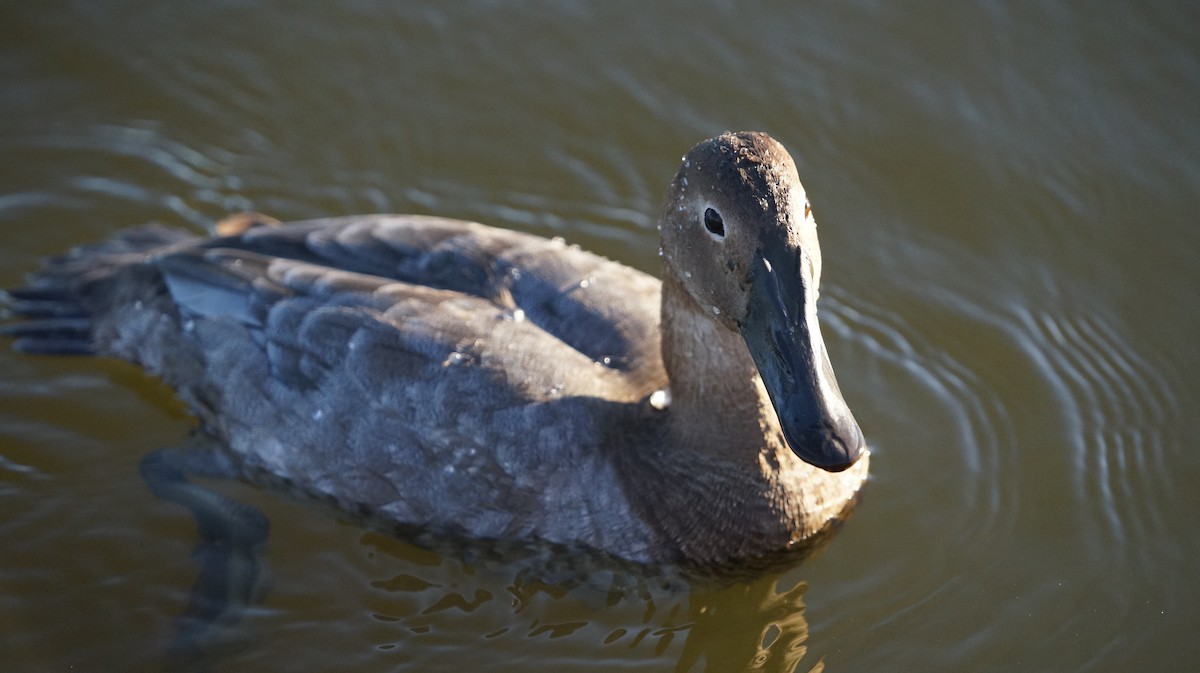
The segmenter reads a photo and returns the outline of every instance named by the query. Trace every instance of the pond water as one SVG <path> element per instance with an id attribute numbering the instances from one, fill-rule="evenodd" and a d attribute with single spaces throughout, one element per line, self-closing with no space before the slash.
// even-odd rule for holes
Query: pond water
<path id="1" fill-rule="evenodd" d="M 271 520 L 270 589 L 233 627 L 207 666 L 227 671 L 565 671 L 1194 670 L 1200 663 L 1200 526 L 1200 347 L 1200 214 L 1200 4 L 1160 1 L 1094 7 L 1055 2 L 888 3 L 475 1 L 459 3 L 47 2 L 0 6 L 0 286 L 17 285 L 41 257 L 151 219 L 203 232 L 228 211 L 253 209 L 286 219 L 368 212 L 429 212 L 564 238 L 643 270 L 657 270 L 655 217 L 680 155 L 699 140 L 727 129 L 766 129 L 794 153 L 820 225 L 825 264 L 820 312 L 840 384 L 874 450 L 871 481 L 858 512 L 820 555 L 792 567 L 747 578 L 666 586 L 654 578 L 608 570 L 582 584 L 558 585 L 507 567 L 426 551 L 244 483 L 216 483 L 213 488 L 261 508 Z M 184 510 L 156 501 L 137 476 L 142 454 L 181 441 L 193 422 L 166 387 L 122 362 L 20 356 L 0 348 L 0 656 L 6 670 L 157 670 L 196 575 L 194 525 Z"/>

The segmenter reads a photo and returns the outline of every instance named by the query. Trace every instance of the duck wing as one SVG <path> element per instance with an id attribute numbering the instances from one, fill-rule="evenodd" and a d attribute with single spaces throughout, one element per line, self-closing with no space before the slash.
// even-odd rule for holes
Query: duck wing
<path id="1" fill-rule="evenodd" d="M 459 220 L 422 216 L 360 216 L 300 222 L 281 227 L 256 227 L 237 237 L 214 239 L 203 244 L 210 268 L 187 274 L 169 273 L 173 296 L 211 297 L 212 282 L 205 282 L 209 271 L 237 258 L 219 250 L 241 250 L 269 258 L 309 264 L 300 276 L 310 279 L 298 292 L 330 298 L 355 289 L 365 276 L 404 283 L 388 291 L 432 296 L 420 288 L 446 291 L 483 300 L 531 323 L 592 361 L 623 374 L 633 388 L 651 388 L 666 382 L 661 363 L 659 332 L 660 284 L 654 278 L 561 242 Z M 188 293 L 187 283 L 198 280 L 202 286 Z M 301 268 L 280 263 L 278 268 Z"/>
<path id="2" fill-rule="evenodd" d="M 368 216 L 254 227 L 233 236 L 202 240 L 158 226 L 141 227 L 52 259 L 6 299 L 13 311 L 30 319 L 4 326 L 20 350 L 45 353 L 93 353 L 129 359 L 165 379 L 251 473 L 281 479 L 306 492 L 330 498 L 342 509 L 369 513 L 387 521 L 457 530 L 475 537 L 536 536 L 551 540 L 589 540 L 600 548 L 645 549 L 649 534 L 612 494 L 623 492 L 612 452 L 647 443 L 644 433 L 654 433 L 654 414 L 641 401 L 666 383 L 659 346 L 660 283 L 651 277 L 563 243 L 454 220 L 413 216 Z M 611 516 L 631 525 L 612 526 Z"/>
<path id="3" fill-rule="evenodd" d="M 92 350 L 138 362 L 170 383 L 212 433 L 225 440 L 242 464 L 333 500 L 344 510 L 369 512 L 389 520 L 455 528 L 474 536 L 534 535 L 561 540 L 642 534 L 604 526 L 591 513 L 613 508 L 611 494 L 621 491 L 610 452 L 629 444 L 646 406 L 637 403 L 665 383 L 659 350 L 659 282 L 644 274 L 556 241 L 440 218 L 371 216 L 252 228 L 236 236 L 198 240 L 157 228 L 127 231 L 111 241 L 53 259 L 22 293 L 24 307 L 48 316 L 25 324 L 27 350 Z"/>
<path id="4" fill-rule="evenodd" d="M 562 243 L 446 219 L 371 217 L 297 224 L 172 249 L 146 260 L 160 272 L 178 315 L 178 347 L 158 349 L 175 355 L 156 366 L 245 463 L 336 500 L 343 509 L 361 508 L 392 520 L 461 526 L 471 535 L 494 536 L 527 533 L 567 540 L 588 528 L 600 535 L 590 516 L 607 490 L 595 485 L 609 479 L 619 489 L 607 449 L 629 441 L 609 434 L 630 431 L 645 409 L 635 403 L 666 382 L 658 352 L 658 281 Z"/>

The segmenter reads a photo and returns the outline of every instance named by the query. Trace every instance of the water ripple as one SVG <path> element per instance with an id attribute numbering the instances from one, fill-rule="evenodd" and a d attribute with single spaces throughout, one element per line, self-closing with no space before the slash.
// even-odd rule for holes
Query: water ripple
<path id="1" fill-rule="evenodd" d="M 212 148 L 198 149 L 173 138 L 155 125 L 93 124 L 76 128 L 56 128 L 52 131 L 7 139 L 5 152 L 17 157 L 27 154 L 45 159 L 55 155 L 59 164 L 71 167 L 70 176 L 53 190 L 10 194 L 0 204 L 0 209 L 44 209 L 49 206 L 72 207 L 77 211 L 103 213 L 99 201 L 110 200 L 113 207 L 128 213 L 130 204 L 145 208 L 164 208 L 176 218 L 202 227 L 228 211 L 247 209 L 250 204 L 241 193 L 244 185 L 228 163 L 228 153 Z"/>
<path id="2" fill-rule="evenodd" d="M 822 321 L 836 336 L 853 343 L 866 352 L 857 359 L 877 359 L 888 366 L 888 371 L 867 373 L 864 384 L 872 386 L 872 402 L 896 406 L 904 427 L 889 426 L 890 435 L 872 436 L 869 426 L 866 431 L 882 460 L 872 471 L 886 470 L 892 444 L 903 444 L 894 449 L 905 454 L 894 459 L 922 465 L 926 481 L 953 478 L 937 487 L 948 500 L 921 516 L 945 532 L 941 539 L 948 544 L 998 535 L 1012 527 L 1011 510 L 1005 506 L 1011 496 L 1006 478 L 1015 443 L 1008 409 L 983 376 L 959 359 L 928 331 L 913 324 L 913 317 L 834 287 L 828 288 L 822 299 Z M 953 427 L 954 437 L 923 437 L 931 418 L 945 414 L 947 423 L 935 423 L 943 430 Z M 924 390 L 940 409 L 927 408 L 914 392 Z M 949 309 L 962 311 L 956 306 L 943 306 L 941 321 L 961 320 L 944 313 Z M 891 388 L 901 392 L 889 400 L 881 391 Z M 839 361 L 839 371 L 848 369 L 845 362 Z"/>
<path id="3" fill-rule="evenodd" d="M 1106 545 L 1126 545 L 1163 532 L 1160 507 L 1144 496 L 1161 488 L 1171 488 L 1164 458 L 1165 442 L 1163 430 L 1175 412 L 1170 387 L 1163 375 L 1098 310 L 1082 314 L 1067 310 L 1049 311 L 1023 307 L 1015 315 L 1029 342 L 1028 349 L 1041 355 L 1048 380 L 1060 390 L 1059 398 L 1064 418 L 1071 419 L 1070 440 L 1074 470 L 1073 480 L 1077 501 L 1087 507 L 1094 507 L 1105 522 L 1099 539 Z"/>

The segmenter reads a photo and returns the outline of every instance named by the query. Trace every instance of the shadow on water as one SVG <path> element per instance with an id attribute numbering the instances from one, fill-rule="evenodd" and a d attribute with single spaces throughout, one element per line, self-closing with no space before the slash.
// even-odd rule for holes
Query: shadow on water
<path id="1" fill-rule="evenodd" d="M 639 565 L 592 551 L 518 542 L 483 543 L 418 531 L 399 531 L 400 536 L 368 530 L 360 542 L 382 565 L 369 583 L 370 645 L 357 670 L 439 670 L 476 663 L 492 671 L 500 660 L 509 668 L 531 659 L 579 670 L 644 669 L 686 671 L 798 671 L 807 654 L 809 633 L 803 599 L 808 584 L 779 571 L 783 558 L 748 567 L 712 569 Z M 199 541 L 192 552 L 199 569 L 186 609 L 175 619 L 173 635 L 163 654 L 164 670 L 207 671 L 262 656 L 254 615 L 266 598 L 269 574 L 268 520 L 255 508 L 209 489 L 188 478 L 232 478 L 233 469 L 222 461 L 211 440 L 196 434 L 180 447 L 153 451 L 141 461 L 142 476 L 156 496 L 186 507 L 195 519 Z M 821 550 L 833 533 L 800 552 L 787 555 L 788 566 Z M 823 671 L 824 662 L 818 659 L 802 670 Z"/>

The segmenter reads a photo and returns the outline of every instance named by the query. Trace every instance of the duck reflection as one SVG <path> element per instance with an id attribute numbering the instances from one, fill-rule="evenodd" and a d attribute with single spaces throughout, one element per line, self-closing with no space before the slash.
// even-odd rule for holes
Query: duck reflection
<path id="1" fill-rule="evenodd" d="M 421 662 L 421 670 L 440 670 L 490 662 L 489 670 L 506 662 L 537 661 L 535 668 L 580 671 L 622 668 L 681 671 L 822 671 L 823 661 L 809 657 L 809 634 L 803 598 L 808 584 L 797 579 L 796 563 L 825 545 L 828 538 L 771 568 L 727 568 L 717 573 L 676 566 L 644 566 L 584 550 L 528 544 L 484 544 L 477 541 L 431 537 L 410 530 L 404 540 L 391 532 L 364 532 L 360 543 L 389 573 L 366 580 L 366 606 L 374 623 L 371 659 L 384 671 L 407 662 Z M 181 473 L 172 471 L 187 451 L 173 450 L 169 461 L 150 455 L 142 464 L 158 495 L 194 510 L 201 540 L 192 556 L 201 567 L 187 607 L 177 619 L 166 659 L 168 670 L 206 671 L 218 668 L 254 646 L 255 635 L 247 630 L 241 619 L 264 600 L 269 574 L 266 553 L 267 520 L 253 508 L 210 491 L 190 488 Z"/>
<path id="2" fill-rule="evenodd" d="M 533 548 L 441 555 L 384 534 L 366 533 L 361 543 L 398 567 L 395 574 L 372 581 L 371 617 L 387 627 L 391 640 L 374 644 L 384 657 L 395 656 L 398 661 L 418 657 L 434 668 L 475 661 L 537 661 L 540 668 L 578 671 L 649 666 L 653 670 L 696 671 L 775 671 L 822 670 L 820 659 L 801 667 L 808 654 L 808 630 L 803 599 L 808 584 L 795 578 L 795 557 L 787 568 L 729 569 L 718 575 L 677 567 L 645 567 L 576 550 Z"/>

